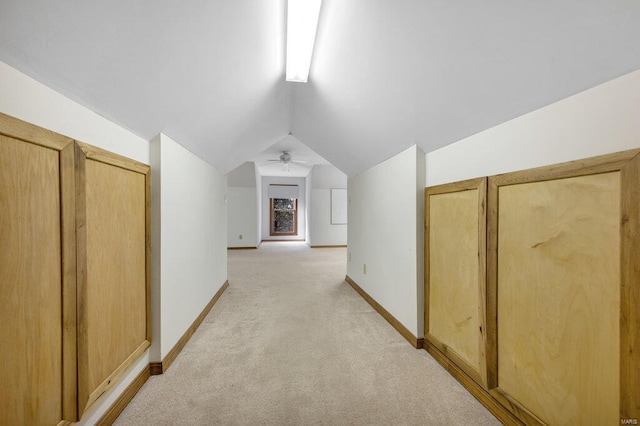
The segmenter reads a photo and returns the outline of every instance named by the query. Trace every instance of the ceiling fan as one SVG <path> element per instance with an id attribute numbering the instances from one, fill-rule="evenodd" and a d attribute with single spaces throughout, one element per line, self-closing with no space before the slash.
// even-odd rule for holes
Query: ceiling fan
<path id="1" fill-rule="evenodd" d="M 301 165 L 305 167 L 309 167 L 308 166 L 307 162 L 303 161 L 294 161 L 292 157 L 288 151 L 282 151 L 278 159 L 270 159 L 266 161 L 273 162 L 277 162 L 282 163 L 282 170 L 289 172 L 289 164 L 296 164 Z"/>

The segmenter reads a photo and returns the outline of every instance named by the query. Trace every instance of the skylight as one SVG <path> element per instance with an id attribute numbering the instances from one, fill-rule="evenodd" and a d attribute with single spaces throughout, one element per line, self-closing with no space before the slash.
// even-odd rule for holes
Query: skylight
<path id="1" fill-rule="evenodd" d="M 287 49 L 286 80 L 293 82 L 307 82 L 310 68 L 316 33 L 321 2 L 321 0 L 288 0 L 287 27 Z"/>

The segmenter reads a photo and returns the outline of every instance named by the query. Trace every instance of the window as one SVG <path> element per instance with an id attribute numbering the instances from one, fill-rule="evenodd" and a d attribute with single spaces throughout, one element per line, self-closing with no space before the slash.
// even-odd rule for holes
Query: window
<path id="1" fill-rule="evenodd" d="M 297 198 L 270 198 L 271 210 L 271 215 L 270 213 L 271 222 L 270 235 L 272 236 L 289 235 L 297 235 Z"/>

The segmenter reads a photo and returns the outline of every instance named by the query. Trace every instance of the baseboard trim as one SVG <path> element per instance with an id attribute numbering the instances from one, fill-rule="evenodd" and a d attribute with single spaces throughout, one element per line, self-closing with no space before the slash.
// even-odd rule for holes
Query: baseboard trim
<path id="1" fill-rule="evenodd" d="M 163 363 L 161 362 L 152 362 L 149 365 L 150 376 L 156 375 L 159 375 L 163 374 L 164 370 L 163 369 Z"/>
<path id="2" fill-rule="evenodd" d="M 155 375 L 164 374 L 170 366 L 195 332 L 207 315 L 224 292 L 228 288 L 229 284 L 228 280 L 227 280 L 209 302 L 195 320 L 161 362 L 151 362 L 149 368 L 151 375 Z"/>
<path id="3" fill-rule="evenodd" d="M 418 338 L 414 335 L 401 323 L 391 314 L 377 302 L 347 275 L 345 277 L 345 281 L 350 284 L 353 289 L 357 292 L 391 325 L 414 347 L 417 349 L 422 349 L 424 342 L 424 338 Z"/>
<path id="4" fill-rule="evenodd" d="M 150 368 L 146 367 L 141 371 L 125 390 L 116 400 L 96 423 L 97 426 L 110 426 L 114 422 L 145 383 L 150 378 Z"/>
<path id="5" fill-rule="evenodd" d="M 228 250 L 249 250 L 256 249 L 259 247 L 255 247 L 251 246 L 253 247 L 227 247 Z"/>
<path id="6" fill-rule="evenodd" d="M 462 370 L 452 362 L 436 347 L 428 341 L 425 340 L 424 347 L 429 354 L 446 370 L 470 393 L 494 415 L 499 420 L 505 425 L 510 426 L 520 426 L 524 424 L 490 395 L 489 392 L 472 379 Z"/>
<path id="7" fill-rule="evenodd" d="M 309 247 L 314 248 L 345 248 L 348 246 L 346 245 L 312 245 Z"/>

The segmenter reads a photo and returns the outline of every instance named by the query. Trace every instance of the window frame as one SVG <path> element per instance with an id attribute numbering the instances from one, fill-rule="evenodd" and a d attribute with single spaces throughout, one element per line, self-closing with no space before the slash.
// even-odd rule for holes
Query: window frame
<path id="1" fill-rule="evenodd" d="M 275 205 L 274 200 L 277 198 L 270 198 L 270 236 L 298 236 L 298 199 L 293 197 L 294 203 L 294 208 L 291 210 L 287 209 L 282 211 L 292 211 L 294 216 L 293 220 L 294 224 L 294 228 L 293 232 L 279 232 L 275 231 L 274 223 L 274 219 Z"/>

